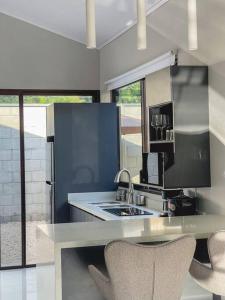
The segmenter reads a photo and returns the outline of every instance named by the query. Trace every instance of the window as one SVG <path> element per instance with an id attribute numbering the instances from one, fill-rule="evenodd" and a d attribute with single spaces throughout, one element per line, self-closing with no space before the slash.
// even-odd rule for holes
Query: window
<path id="1" fill-rule="evenodd" d="M 120 119 L 121 129 L 121 168 L 127 168 L 131 173 L 133 183 L 140 184 L 140 171 L 142 168 L 142 98 L 143 100 L 142 86 L 144 82 L 143 80 L 137 82 L 130 84 L 126 86 L 112 91 L 112 95 L 113 101 L 115 101 L 120 108 L 120 113 L 121 121 Z"/>

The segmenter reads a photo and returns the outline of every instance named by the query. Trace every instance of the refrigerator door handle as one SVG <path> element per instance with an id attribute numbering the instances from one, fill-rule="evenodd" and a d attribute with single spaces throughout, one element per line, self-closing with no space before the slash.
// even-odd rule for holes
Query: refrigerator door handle
<path id="1" fill-rule="evenodd" d="M 52 183 L 50 190 L 50 197 L 51 213 L 51 217 L 50 215 L 51 219 L 51 224 L 54 224 L 55 217 L 54 214 L 54 188 Z"/>
<path id="2" fill-rule="evenodd" d="M 51 186 L 54 185 L 55 182 L 50 181 L 46 181 L 46 184 Z"/>
<path id="3" fill-rule="evenodd" d="M 54 143 L 54 136 L 47 136 L 47 143 Z"/>

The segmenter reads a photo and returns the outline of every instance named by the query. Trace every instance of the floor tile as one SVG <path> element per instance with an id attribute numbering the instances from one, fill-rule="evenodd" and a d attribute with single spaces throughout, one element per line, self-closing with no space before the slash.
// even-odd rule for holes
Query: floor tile
<path id="1" fill-rule="evenodd" d="M 36 281 L 36 269 L 34 268 L 30 268 L 26 269 L 20 270 L 0 271 L 0 299 L 3 300 L 37 300 Z"/>
<path id="2" fill-rule="evenodd" d="M 36 268 L 27 268 L 29 269 L 4 271 L 0 271 L 0 300 L 37 300 L 36 274 Z M 200 288 L 193 280 L 190 275 L 188 275 L 181 300 L 212 300 L 212 295 L 206 291 Z M 42 300 L 47 300 L 46 298 Z"/>

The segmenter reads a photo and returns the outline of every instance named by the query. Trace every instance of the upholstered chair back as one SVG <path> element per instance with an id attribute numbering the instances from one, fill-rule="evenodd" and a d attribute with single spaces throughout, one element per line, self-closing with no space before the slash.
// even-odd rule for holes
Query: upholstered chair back
<path id="1" fill-rule="evenodd" d="M 192 276 L 202 288 L 203 288 L 214 294 L 214 299 L 222 299 L 218 296 L 225 296 L 225 231 L 220 231 L 211 235 L 208 241 L 208 251 L 211 265 L 210 266 L 203 264 L 197 260 L 193 259 L 190 269 L 190 272 Z"/>
<path id="2" fill-rule="evenodd" d="M 118 241 L 112 242 L 106 246 L 105 253 L 105 260 L 109 275 L 108 282 L 108 288 L 100 283 L 96 275 L 96 271 L 94 267 L 89 267 L 92 275 L 100 289 L 103 293 L 106 299 L 121 300 L 177 300 L 181 298 L 184 282 L 192 260 L 196 243 L 192 237 L 186 236 L 174 241 L 154 246 L 148 246 L 133 244 L 123 241 Z"/>

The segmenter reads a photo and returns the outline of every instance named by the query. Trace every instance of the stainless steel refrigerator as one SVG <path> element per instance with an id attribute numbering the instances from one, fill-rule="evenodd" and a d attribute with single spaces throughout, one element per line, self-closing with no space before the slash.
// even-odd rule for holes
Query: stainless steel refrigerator
<path id="1" fill-rule="evenodd" d="M 61 104 L 57 103 L 47 107 L 47 159 L 46 163 L 47 167 L 47 174 L 46 183 L 48 187 L 49 200 L 51 204 L 52 212 L 51 217 L 52 223 L 62 223 L 69 222 L 69 206 L 67 202 L 67 197 L 68 193 L 94 192 L 115 190 L 114 178 L 119 168 L 119 118 L 118 109 L 115 104 L 105 104 L 101 103 L 85 104 Z"/>

